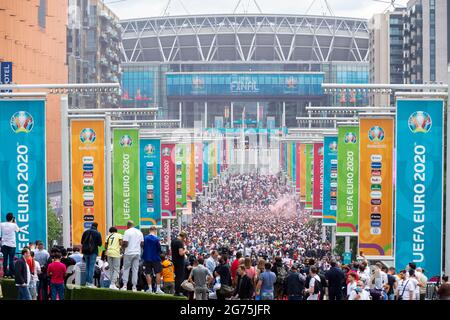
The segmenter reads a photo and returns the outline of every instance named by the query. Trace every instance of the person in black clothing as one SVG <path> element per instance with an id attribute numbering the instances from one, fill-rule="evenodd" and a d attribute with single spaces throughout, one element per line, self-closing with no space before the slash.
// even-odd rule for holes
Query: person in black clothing
<path id="1" fill-rule="evenodd" d="M 98 223 L 94 222 L 91 227 L 91 228 L 87 230 L 83 233 L 81 241 L 82 247 L 82 252 L 84 256 L 86 264 L 86 286 L 90 287 L 94 287 L 93 282 L 96 261 L 98 254 L 98 247 L 102 247 L 103 243 L 101 234 L 97 231 Z"/>
<path id="2" fill-rule="evenodd" d="M 183 296 L 182 291 L 181 285 L 185 278 L 185 257 L 186 251 L 184 247 L 184 243 L 187 237 L 186 232 L 180 232 L 179 237 L 171 242 L 172 261 L 174 265 L 175 279 L 175 296 Z"/>
<path id="3" fill-rule="evenodd" d="M 342 300 L 343 296 L 342 289 L 345 283 L 345 275 L 343 271 L 339 268 L 337 266 L 337 262 L 333 259 L 330 264 L 331 268 L 327 271 L 325 275 L 326 279 L 328 282 L 329 293 L 328 294 L 329 296 L 329 300 Z"/>
<path id="4" fill-rule="evenodd" d="M 274 287 L 275 291 L 274 295 L 275 299 L 281 299 L 284 293 L 285 281 L 288 273 L 284 266 L 283 262 L 281 257 L 275 257 L 275 262 L 272 267 L 271 271 L 274 272 L 277 278 Z"/>
<path id="5" fill-rule="evenodd" d="M 303 300 L 303 294 L 305 286 L 305 283 L 306 277 L 302 274 L 298 272 L 298 267 L 295 263 L 291 268 L 291 272 L 288 275 L 286 279 L 285 286 L 285 291 L 288 296 L 288 300 Z"/>
<path id="6" fill-rule="evenodd" d="M 238 268 L 237 273 L 238 276 L 237 281 L 237 286 L 234 295 L 240 299 L 241 300 L 250 300 L 253 296 L 254 290 L 254 286 L 252 280 L 247 276 L 245 266 L 241 264 Z"/>
<path id="7" fill-rule="evenodd" d="M 222 255 L 219 259 L 219 266 L 217 266 L 214 272 L 214 276 L 216 277 L 220 276 L 220 284 L 223 285 L 232 286 L 232 282 L 231 273 L 230 269 L 227 263 L 228 261 L 228 256 L 226 255 Z M 220 291 L 221 290 L 217 291 L 217 300 L 225 300 L 225 298 L 221 293 L 220 295 Z"/>
<path id="8" fill-rule="evenodd" d="M 31 274 L 28 266 L 26 261 L 30 256 L 30 251 L 27 247 L 22 250 L 22 258 L 18 259 L 15 263 L 14 268 L 15 280 L 15 284 L 18 290 L 18 295 L 17 300 L 31 300 L 31 295 L 29 290 L 29 286 L 31 278 Z"/>

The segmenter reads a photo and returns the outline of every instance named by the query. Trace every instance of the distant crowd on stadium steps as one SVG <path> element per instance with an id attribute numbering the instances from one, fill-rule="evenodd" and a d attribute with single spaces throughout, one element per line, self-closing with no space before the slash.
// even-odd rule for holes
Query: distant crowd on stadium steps
<path id="1" fill-rule="evenodd" d="M 96 288 L 101 287 L 116 290 L 146 291 L 150 294 L 172 294 L 196 300 L 216 299 L 265 300 L 424 300 L 431 282 L 435 283 L 432 294 L 443 300 L 450 300 L 450 283 L 447 276 L 437 279 L 427 279 L 426 271 L 411 263 L 402 270 L 387 267 L 379 263 L 370 266 L 362 254 L 353 262 L 347 265 L 341 264 L 339 257 L 332 256 L 329 242 L 322 243 L 320 223 L 300 210 L 299 199 L 293 196 L 278 176 L 264 176 L 256 174 L 230 175 L 219 185 L 214 202 L 200 202 L 191 223 L 182 230 L 173 230 L 179 236 L 172 239 L 168 251 L 161 245 L 157 229 L 153 226 L 146 237 L 130 220 L 124 235 L 118 233 L 116 227 L 111 227 L 105 240 L 98 231 L 96 223 L 83 233 L 81 244 L 72 248 L 54 247 L 48 252 L 41 241 L 37 241 L 22 250 L 20 259 L 15 257 L 17 224 L 12 213 L 8 214 L 0 229 L 3 260 L 3 277 L 14 278 L 20 300 L 63 300 L 65 285 L 73 284 Z M 105 248 L 99 256 L 101 246 Z"/>

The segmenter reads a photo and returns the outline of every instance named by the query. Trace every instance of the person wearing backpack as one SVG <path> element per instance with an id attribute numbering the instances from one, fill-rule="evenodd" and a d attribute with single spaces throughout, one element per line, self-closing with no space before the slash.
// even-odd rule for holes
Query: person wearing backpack
<path id="1" fill-rule="evenodd" d="M 320 290 L 321 292 L 322 287 L 320 278 L 318 275 L 318 268 L 315 266 L 311 266 L 310 269 L 310 274 L 311 278 L 309 284 L 309 288 L 305 290 L 309 293 L 307 300 L 319 300 Z"/>
<path id="2" fill-rule="evenodd" d="M 275 299 L 281 299 L 283 295 L 284 291 L 284 286 L 288 273 L 286 269 L 283 264 L 281 257 L 277 257 L 276 256 L 274 265 L 272 268 L 272 272 L 274 272 L 276 276 L 275 289 Z"/>
<path id="3" fill-rule="evenodd" d="M 98 223 L 94 222 L 91 227 L 91 228 L 84 231 L 81 241 L 82 249 L 82 253 L 83 253 L 86 265 L 86 286 L 88 287 L 95 288 L 93 281 L 96 261 L 98 254 L 98 247 L 102 246 L 102 238 L 101 234 L 97 231 Z"/>

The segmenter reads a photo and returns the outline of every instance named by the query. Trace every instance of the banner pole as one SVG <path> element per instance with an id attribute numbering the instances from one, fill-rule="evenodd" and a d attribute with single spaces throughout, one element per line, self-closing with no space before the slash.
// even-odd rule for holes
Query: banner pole
<path id="1" fill-rule="evenodd" d="M 166 222 L 167 220 L 167 244 L 169 247 L 170 250 L 171 240 L 171 219 L 167 219 Z"/>
<path id="2" fill-rule="evenodd" d="M 111 138 L 111 117 L 108 113 L 105 117 L 105 139 L 106 149 L 105 147 L 106 155 L 106 162 L 105 166 L 106 170 L 106 225 L 105 235 L 112 225 L 113 227 L 112 204 L 112 174 L 111 165 L 112 161 Z M 139 224 L 139 221 L 133 221 Z"/>
<path id="3" fill-rule="evenodd" d="M 63 244 L 66 248 L 71 246 L 71 229 L 70 194 L 70 163 L 69 159 L 70 153 L 70 139 L 68 117 L 68 99 L 67 95 L 62 95 L 60 99 L 61 111 L 61 156 L 62 154 L 61 162 L 62 168 L 61 172 L 62 184 L 62 206 L 63 228 Z"/>
<path id="4" fill-rule="evenodd" d="M 331 226 L 331 246 L 332 252 L 335 250 L 336 246 L 336 228 L 335 226 Z"/>
<path id="5" fill-rule="evenodd" d="M 450 165 L 450 113 L 449 105 L 450 101 L 450 89 L 448 89 L 448 95 L 446 113 L 447 130 L 446 145 L 447 146 L 446 163 L 447 163 L 446 168 L 447 172 L 446 173 L 446 206 L 445 217 L 446 221 L 445 228 L 445 253 L 444 257 L 445 273 L 446 275 L 450 274 L 450 194 L 449 190 L 450 182 L 450 171 L 449 173 Z M 448 65 L 448 74 L 449 86 L 450 84 L 450 62 Z"/>

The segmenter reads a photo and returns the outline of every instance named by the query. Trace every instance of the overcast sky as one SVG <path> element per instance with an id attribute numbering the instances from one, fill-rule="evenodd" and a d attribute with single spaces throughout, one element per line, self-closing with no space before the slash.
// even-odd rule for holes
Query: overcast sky
<path id="1" fill-rule="evenodd" d="M 104 0 L 115 13 L 122 19 L 161 16 L 169 0 Z M 183 15 L 188 13 L 193 14 L 217 14 L 232 13 L 239 0 L 171 0 L 171 4 L 168 11 L 170 15 Z M 373 14 L 382 12 L 389 7 L 389 3 L 383 3 L 372 0 L 327 0 L 336 16 L 370 18 Z M 256 0 L 263 13 L 276 14 L 305 14 L 313 0 Z M 258 10 L 253 0 L 241 0 L 238 12 L 242 13 L 246 11 L 257 14 Z M 308 14 L 321 14 L 328 13 L 324 0 L 315 0 Z M 406 5 L 407 0 L 396 0 L 395 3 L 399 5 Z M 390 0 L 380 0 L 383 1 L 390 2 Z"/>

